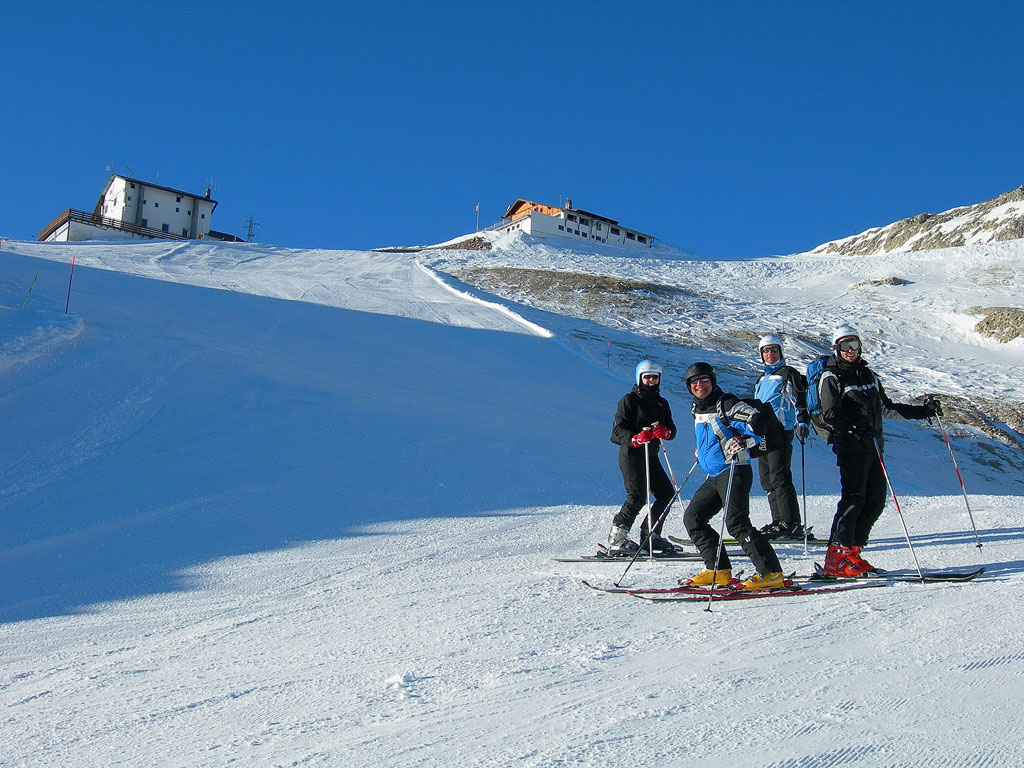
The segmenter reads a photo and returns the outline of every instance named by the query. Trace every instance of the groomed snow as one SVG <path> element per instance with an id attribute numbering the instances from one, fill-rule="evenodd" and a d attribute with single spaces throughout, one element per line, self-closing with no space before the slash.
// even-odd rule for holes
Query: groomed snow
<path id="1" fill-rule="evenodd" d="M 738 385 L 749 357 L 713 347 L 714 329 L 771 317 L 825 332 L 837 310 L 871 320 L 863 329 L 888 385 L 907 396 L 928 390 L 1020 399 L 1021 348 L 982 340 L 960 321 L 965 305 L 1004 305 L 1021 292 L 1022 243 L 858 260 L 810 255 L 713 263 L 602 250 L 590 254 L 517 239 L 486 255 L 293 251 L 257 245 L 129 244 L 55 245 L 4 241 L 0 253 L 0 468 L 0 640 L 3 764 L 13 766 L 674 765 L 794 768 L 845 766 L 1005 766 L 1021 764 L 1017 733 L 1023 664 L 1020 453 L 963 430 L 953 439 L 984 548 L 978 549 L 945 445 L 933 426 L 894 422 L 886 460 L 922 567 L 986 565 L 984 579 L 963 585 L 899 585 L 838 595 L 702 605 L 658 604 L 584 589 L 581 577 L 607 584 L 622 577 L 623 564 L 557 564 L 551 558 L 590 550 L 603 535 L 623 495 L 609 425 L 636 354 L 665 349 L 659 331 L 684 327 L 707 347 L 682 347 L 666 373 L 678 424 L 687 425 L 689 404 L 678 396 L 678 367 L 694 354 L 722 363 Z M 700 320 L 652 313 L 657 331 L 602 326 L 489 297 L 441 274 L 444 265 L 485 261 L 640 276 L 734 298 L 709 302 Z M 806 451 L 807 522 L 826 533 L 839 487 L 831 454 L 814 441 Z M 889 504 L 867 555 L 881 567 L 913 567 L 899 518 Z M 667 586 L 696 569 L 692 563 L 633 567 L 627 584 Z M 680 480 L 692 462 L 692 436 L 686 429 L 666 450 Z M 779 549 L 785 569 L 806 573 L 821 554 L 792 544 Z M 851 291 L 850 284 L 896 273 L 910 286 Z M 64 314 L 71 253 L 77 256 L 69 315 Z M 767 504 L 755 491 L 753 520 L 767 521 Z M 676 514 L 667 531 L 683 533 Z"/>

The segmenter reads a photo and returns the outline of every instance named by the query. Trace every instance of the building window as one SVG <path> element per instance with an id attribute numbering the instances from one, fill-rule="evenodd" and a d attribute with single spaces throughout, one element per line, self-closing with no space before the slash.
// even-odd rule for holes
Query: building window
<path id="1" fill-rule="evenodd" d="M 148 220 L 144 218 L 142 219 L 141 220 L 141 226 L 144 227 L 148 227 Z"/>
<path id="2" fill-rule="evenodd" d="M 569 221 L 576 222 L 576 216 L 571 214 L 567 217 Z"/>
<path id="3" fill-rule="evenodd" d="M 635 240 L 635 237 L 633 233 L 627 231 L 626 234 L 626 238 L 630 240 Z"/>
<path id="4" fill-rule="evenodd" d="M 159 207 L 159 202 L 155 202 L 154 205 L 154 207 Z"/>
<path id="5" fill-rule="evenodd" d="M 176 213 L 180 213 L 180 207 L 176 207 L 175 211 Z"/>
<path id="6" fill-rule="evenodd" d="M 191 216 L 192 213 L 191 210 L 188 210 L 187 213 L 187 215 Z"/>
<path id="7" fill-rule="evenodd" d="M 598 222 L 595 222 L 595 227 L 597 231 L 601 231 L 602 229 L 602 225 L 600 221 L 596 221 Z"/>
<path id="8" fill-rule="evenodd" d="M 647 241 L 647 239 L 643 236 L 638 236 L 637 238 L 639 243 L 646 243 Z"/>
<path id="9" fill-rule="evenodd" d="M 129 195 L 127 196 L 126 197 L 126 201 L 130 202 L 132 199 L 133 198 Z"/>
<path id="10" fill-rule="evenodd" d="M 588 219 L 581 217 L 580 216 L 579 222 L 581 226 L 589 226 L 590 223 Z"/>
<path id="11" fill-rule="evenodd" d="M 182 236 L 184 237 L 188 237 L 188 232 L 187 228 L 183 228 L 182 231 Z"/>
<path id="12" fill-rule="evenodd" d="M 614 236 L 620 236 L 620 231 L 618 228 L 612 227 L 611 230 L 611 234 Z"/>
<path id="13" fill-rule="evenodd" d="M 201 215 L 201 219 L 205 219 L 205 213 L 204 213 L 202 214 Z"/>
<path id="14" fill-rule="evenodd" d="M 180 203 L 181 202 L 181 198 L 180 196 L 176 196 L 176 200 L 175 201 L 176 203 Z"/>
<path id="15" fill-rule="evenodd" d="M 166 233 L 169 233 L 169 225 L 165 223 L 161 225 L 161 230 Z"/>
<path id="16" fill-rule="evenodd" d="M 564 229 L 565 229 L 563 225 L 559 225 L 558 228 L 559 231 L 564 231 Z"/>
<path id="17" fill-rule="evenodd" d="M 135 183 L 131 183 L 130 186 L 131 189 L 135 189 L 136 187 Z"/>

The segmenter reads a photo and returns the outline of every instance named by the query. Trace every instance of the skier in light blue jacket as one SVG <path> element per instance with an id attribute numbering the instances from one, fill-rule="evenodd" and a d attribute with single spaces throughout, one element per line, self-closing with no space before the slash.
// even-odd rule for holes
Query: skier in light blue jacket
<path id="1" fill-rule="evenodd" d="M 794 435 L 802 444 L 808 434 L 810 418 L 806 406 L 807 383 L 803 374 L 785 363 L 782 339 L 775 335 L 765 335 L 759 341 L 758 348 L 763 370 L 755 385 L 753 397 L 771 405 L 783 426 L 786 438 L 782 446 L 761 456 L 757 459 L 760 484 L 767 494 L 773 521 L 760 529 L 769 539 L 804 539 L 804 533 L 791 467 Z"/>

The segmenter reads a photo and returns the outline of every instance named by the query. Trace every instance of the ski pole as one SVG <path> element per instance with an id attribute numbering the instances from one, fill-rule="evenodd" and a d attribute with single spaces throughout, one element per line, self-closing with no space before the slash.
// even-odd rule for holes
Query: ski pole
<path id="1" fill-rule="evenodd" d="M 23 301 L 18 310 L 23 310 L 25 307 L 39 275 L 40 271 L 41 270 L 37 270 Z"/>
<path id="2" fill-rule="evenodd" d="M 976 546 L 979 548 L 983 547 L 978 535 L 978 533 L 970 507 L 961 473 L 951 447 L 951 445 L 941 417 L 937 412 L 935 415 L 943 437 L 953 463 L 957 477 L 959 481 L 965 503 L 976 541 Z"/>
<path id="3" fill-rule="evenodd" d="M 676 487 L 674 495 L 660 516 L 654 527 L 657 528 L 667 516 L 672 506 L 679 497 L 682 489 L 686 484 L 690 476 L 698 465 L 696 460 L 684 479 L 682 485 Z M 620 587 L 621 583 L 641 552 L 648 539 L 653 536 L 652 529 L 648 529 L 647 538 L 642 538 L 640 544 L 623 573 L 615 584 L 616 587 Z"/>
<path id="4" fill-rule="evenodd" d="M 919 576 L 924 582 L 924 576 L 912 544 L 910 534 L 903 516 L 882 456 L 882 450 L 878 437 L 875 437 L 875 443 L 877 455 L 899 518 L 905 533 L 906 540 L 915 564 Z"/>
<path id="5" fill-rule="evenodd" d="M 801 464 L 802 496 L 803 503 L 802 512 L 802 525 L 804 532 L 804 555 L 808 556 L 808 541 L 807 518 L 806 508 L 807 504 L 806 499 L 806 475 L 805 452 L 805 440 L 800 439 L 801 453 Z"/>
<path id="6" fill-rule="evenodd" d="M 73 251 L 72 258 L 70 268 L 68 289 L 66 305 L 65 314 L 68 314 L 72 284 L 76 253 Z"/>
<path id="7" fill-rule="evenodd" d="M 646 513 L 648 532 L 648 542 L 650 546 L 650 554 L 653 558 L 653 538 L 651 494 L 650 467 L 649 446 L 649 442 L 644 443 L 645 455 L 646 487 Z"/>
<path id="8" fill-rule="evenodd" d="M 724 549 L 724 535 L 726 527 L 726 520 L 728 515 L 733 483 L 734 472 L 736 467 L 737 461 L 735 457 L 730 463 L 730 467 L 726 493 L 723 510 L 723 517 L 719 537 L 719 543 L 710 587 L 708 603 L 705 609 L 706 612 L 711 612 L 711 606 L 717 579 L 717 573 L 719 569 L 721 553 Z"/>

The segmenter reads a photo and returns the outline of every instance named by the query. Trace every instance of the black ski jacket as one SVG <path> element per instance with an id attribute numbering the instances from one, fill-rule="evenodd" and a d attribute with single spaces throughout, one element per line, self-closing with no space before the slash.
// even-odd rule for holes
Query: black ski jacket
<path id="1" fill-rule="evenodd" d="M 620 446 L 620 454 L 644 455 L 644 447 L 634 448 L 631 443 L 632 437 L 643 429 L 656 423 L 668 427 L 673 439 L 677 433 L 668 401 L 660 395 L 658 388 L 645 387 L 636 385 L 619 401 L 612 428 L 611 441 Z M 656 452 L 660 447 L 660 440 L 655 439 L 650 442 L 650 448 Z"/>
<path id="2" fill-rule="evenodd" d="M 878 377 L 860 357 L 854 364 L 833 355 L 827 362 L 819 382 L 819 394 L 823 419 L 832 430 L 833 449 L 836 453 L 859 452 L 874 452 L 876 438 L 880 448 L 883 444 L 883 418 L 925 419 L 929 414 L 923 406 L 895 403 L 887 396 Z"/>

